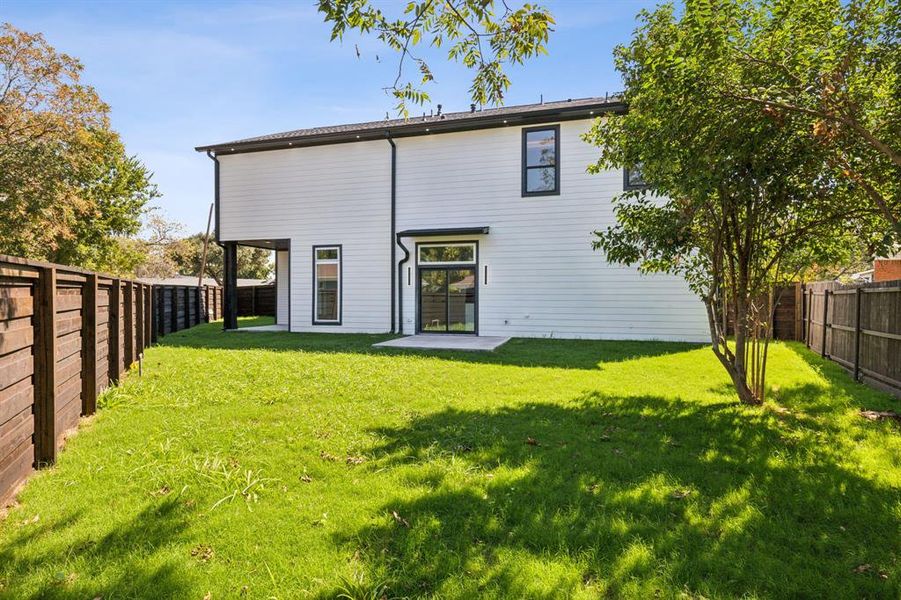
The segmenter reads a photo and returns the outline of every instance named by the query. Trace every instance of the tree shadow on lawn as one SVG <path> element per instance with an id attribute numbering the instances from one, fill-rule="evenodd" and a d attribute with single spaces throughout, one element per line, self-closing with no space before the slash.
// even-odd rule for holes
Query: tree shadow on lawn
<path id="1" fill-rule="evenodd" d="M 357 555 L 370 583 L 386 583 L 393 595 L 565 597 L 579 592 L 617 597 L 670 597 L 683 592 L 718 597 L 897 597 L 901 591 L 897 562 L 901 547 L 897 517 L 898 490 L 868 478 L 847 458 L 857 440 L 840 438 L 812 423 L 730 403 L 706 404 L 648 396 L 619 398 L 589 392 L 568 405 L 535 404 L 493 412 L 450 410 L 420 417 L 403 427 L 374 430 L 382 441 L 369 449 L 370 469 L 401 472 L 405 485 L 362 529 L 338 532 L 335 539 Z M 859 574 L 853 570 L 863 564 L 872 565 Z"/>
<path id="2" fill-rule="evenodd" d="M 816 395 L 802 389 L 797 388 L 791 391 L 790 400 L 796 405 L 812 413 L 820 412 L 838 407 L 843 408 L 851 406 L 862 409 L 875 410 L 900 410 L 901 398 L 892 396 L 888 393 L 878 390 L 863 383 L 854 381 L 852 375 L 836 362 L 823 358 L 809 349 L 802 342 L 786 342 L 785 346 L 790 349 L 815 371 L 819 373 L 828 384 L 827 394 L 834 398 L 842 398 L 842 402 L 828 405 L 816 401 Z"/>
<path id="3" fill-rule="evenodd" d="M 73 542 L 67 530 L 77 525 L 82 513 L 67 514 L 51 521 L 46 519 L 30 525 L 22 525 L 20 531 L 12 534 L 0 548 L 0 577 L 5 579 L 5 588 L 0 587 L 0 597 L 7 593 L 16 598 L 28 597 L 38 599 L 69 598 L 183 598 L 189 588 L 183 565 L 168 561 L 161 563 L 153 558 L 156 552 L 177 540 L 187 524 L 189 510 L 181 500 L 171 496 L 150 504 L 126 523 L 112 527 L 101 538 L 83 537 Z M 89 572 L 66 570 L 66 562 L 71 559 L 79 559 L 89 566 Z M 21 586 L 33 589 L 31 580 L 36 576 L 43 578 L 37 590 L 28 594 Z M 111 578 L 102 573 L 112 565 L 115 569 Z M 91 582 L 96 577 L 105 582 L 99 585 Z M 32 552 L 31 545 L 42 548 L 39 552 Z"/>
<path id="4" fill-rule="evenodd" d="M 540 338 L 514 338 L 493 352 L 374 348 L 372 344 L 399 337 L 394 335 L 339 334 L 333 333 L 290 333 L 286 332 L 264 333 L 223 332 L 219 324 L 211 323 L 165 336 L 158 342 L 163 347 L 239 350 L 257 350 L 329 353 L 353 353 L 380 356 L 406 356 L 429 357 L 462 362 L 530 367 L 545 367 L 566 369 L 599 370 L 604 363 L 621 362 L 640 358 L 661 356 L 695 350 L 704 346 L 696 343 L 616 340 L 568 340 Z"/>

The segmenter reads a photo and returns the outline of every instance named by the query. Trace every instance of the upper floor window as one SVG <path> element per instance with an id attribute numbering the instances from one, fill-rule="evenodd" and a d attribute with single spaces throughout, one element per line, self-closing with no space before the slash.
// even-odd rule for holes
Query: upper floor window
<path id="1" fill-rule="evenodd" d="M 314 273 L 313 324 L 341 324 L 341 294 L 342 290 L 341 281 L 341 245 L 334 246 L 314 246 Z"/>
<path id="2" fill-rule="evenodd" d="M 627 167 L 624 170 L 624 181 L 623 186 L 624 190 L 629 190 L 644 189 L 648 187 L 642 175 L 641 165 L 640 165 L 631 168 Z"/>
<path id="3" fill-rule="evenodd" d="M 522 196 L 550 195 L 559 194 L 560 183 L 559 172 L 559 125 L 523 129 L 522 140 Z"/>

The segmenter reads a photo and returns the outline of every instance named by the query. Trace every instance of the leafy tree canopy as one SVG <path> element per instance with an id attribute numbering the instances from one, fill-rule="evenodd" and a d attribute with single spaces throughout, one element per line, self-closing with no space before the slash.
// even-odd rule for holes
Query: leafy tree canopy
<path id="1" fill-rule="evenodd" d="M 174 242 L 167 251 L 168 256 L 175 266 L 177 273 L 183 275 L 199 275 L 201 267 L 204 234 L 198 233 Z M 237 254 L 238 278 L 259 279 L 268 279 L 272 274 L 273 269 L 272 256 L 272 251 L 266 249 L 247 246 L 239 246 Z M 213 277 L 221 286 L 224 276 L 224 255 L 221 247 L 212 240 L 209 245 L 206 263 L 206 276 Z"/>
<path id="2" fill-rule="evenodd" d="M 158 195 L 149 171 L 135 158 L 127 155 L 119 136 L 110 128 L 108 107 L 91 87 L 80 83 L 82 63 L 67 55 L 56 52 L 40 35 L 20 31 L 8 23 L 0 26 L 0 252 L 103 270 L 119 271 L 123 252 L 115 236 L 136 234 L 140 227 L 140 218 L 145 205 Z"/>
<path id="3" fill-rule="evenodd" d="M 347 30 L 355 30 L 363 34 L 374 33 L 379 41 L 400 55 L 397 74 L 393 83 L 385 88 L 397 101 L 397 111 L 405 117 L 408 113 L 408 103 L 423 104 L 431 99 L 423 86 L 434 80 L 433 70 L 425 59 L 416 53 L 421 43 L 436 48 L 447 48 L 447 59 L 460 63 L 474 72 L 470 93 L 472 102 L 478 105 L 502 103 L 510 82 L 504 68 L 546 52 L 546 44 L 555 21 L 549 11 L 541 6 L 529 3 L 513 8 L 505 1 L 498 3 L 493 0 L 413 0 L 404 5 L 397 3 L 399 15 L 388 14 L 369 0 L 320 0 L 318 7 L 326 22 L 332 24 L 332 40 L 341 39 Z M 410 62 L 415 63 L 419 81 L 406 80 L 405 68 Z"/>
<path id="4" fill-rule="evenodd" d="M 890 221 L 858 183 L 844 176 L 832 160 L 835 148 L 821 141 L 794 112 L 775 112 L 768 106 L 733 96 L 761 66 L 754 58 L 777 28 L 780 14 L 807 1 L 762 4 L 743 0 L 690 0 L 679 18 L 670 4 L 642 14 L 631 44 L 616 49 L 615 60 L 624 80 L 628 112 L 598 121 L 586 138 L 600 147 L 600 158 L 593 170 L 639 166 L 650 188 L 626 192 L 615 200 L 617 224 L 597 233 L 597 245 L 613 263 L 637 264 L 642 271 L 673 273 L 683 276 L 707 306 L 713 350 L 732 378 L 743 402 L 763 402 L 771 301 L 764 300 L 774 286 L 813 264 L 827 264 L 855 252 L 863 240 L 872 252 L 884 251 L 892 241 Z M 735 321 L 735 344 L 727 340 L 729 314 Z"/>

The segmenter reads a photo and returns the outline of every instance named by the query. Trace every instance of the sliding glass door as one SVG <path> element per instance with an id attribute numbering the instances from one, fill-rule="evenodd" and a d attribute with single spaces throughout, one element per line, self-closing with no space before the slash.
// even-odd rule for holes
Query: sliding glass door
<path id="1" fill-rule="evenodd" d="M 476 290 L 476 267 L 441 266 L 443 267 L 419 267 L 419 330 L 424 333 L 475 333 L 477 301 Z"/>

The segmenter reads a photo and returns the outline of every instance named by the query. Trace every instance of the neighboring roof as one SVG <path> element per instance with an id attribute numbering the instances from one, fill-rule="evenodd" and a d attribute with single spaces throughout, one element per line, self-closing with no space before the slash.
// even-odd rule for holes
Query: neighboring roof
<path id="1" fill-rule="evenodd" d="M 177 275 L 172 277 L 164 278 L 140 278 L 140 282 L 163 286 L 196 286 L 198 279 L 196 276 Z M 237 287 L 245 287 L 261 285 L 269 285 L 271 281 L 260 279 L 253 279 L 239 278 L 237 281 Z M 203 279 L 203 285 L 214 286 L 220 285 L 212 278 L 208 277 Z"/>
<path id="2" fill-rule="evenodd" d="M 371 140 L 456 131 L 584 118 L 589 118 L 600 112 L 623 112 L 626 107 L 620 96 L 606 96 L 466 111 L 415 117 L 301 129 L 196 147 L 196 151 L 212 151 L 218 154 L 225 154 L 292 147 Z"/>

